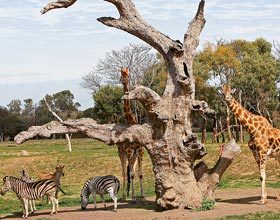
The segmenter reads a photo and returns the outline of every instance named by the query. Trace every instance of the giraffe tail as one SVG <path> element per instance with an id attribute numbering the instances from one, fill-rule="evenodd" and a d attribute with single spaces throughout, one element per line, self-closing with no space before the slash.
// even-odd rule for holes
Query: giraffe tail
<path id="1" fill-rule="evenodd" d="M 131 179 L 130 178 L 130 167 L 128 164 L 127 169 L 127 198 L 129 196 L 130 188 Z"/>

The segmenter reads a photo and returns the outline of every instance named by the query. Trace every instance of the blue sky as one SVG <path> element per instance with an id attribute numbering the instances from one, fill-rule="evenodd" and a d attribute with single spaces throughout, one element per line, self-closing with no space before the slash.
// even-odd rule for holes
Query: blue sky
<path id="1" fill-rule="evenodd" d="M 76 100 L 81 103 L 83 109 L 90 107 L 94 104 L 88 91 L 80 87 L 81 76 L 91 71 L 98 61 L 104 57 L 105 53 L 115 49 L 120 49 L 132 42 L 139 43 L 137 38 L 119 30 L 107 27 L 96 21 L 96 18 L 104 16 L 118 16 L 117 12 L 113 5 L 104 1 L 78 0 L 71 8 L 52 11 L 43 16 L 39 15 L 41 9 L 49 0 L 0 0 L 0 105 L 5 106 L 13 99 L 22 99 L 31 98 L 37 102 L 47 93 L 51 94 L 68 88 L 74 93 Z M 242 39 L 253 40 L 258 37 L 263 37 L 271 41 L 280 39 L 280 30 L 279 26 L 280 16 L 280 0 L 249 0 L 245 1 L 237 0 L 228 1 L 222 0 L 206 0 L 206 25 L 201 36 L 201 45 L 208 41 L 212 42 L 219 38 L 230 39 Z M 188 24 L 196 12 L 199 0 L 133 0 L 141 15 L 152 25 L 172 38 L 182 40 Z"/>

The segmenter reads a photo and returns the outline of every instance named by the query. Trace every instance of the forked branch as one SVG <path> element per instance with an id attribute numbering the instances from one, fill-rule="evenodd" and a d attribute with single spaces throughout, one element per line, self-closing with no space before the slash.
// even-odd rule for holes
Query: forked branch
<path id="1" fill-rule="evenodd" d="M 63 122 L 62 118 L 57 115 L 56 112 L 54 112 L 49 104 L 46 99 L 46 97 L 44 97 L 44 100 L 46 105 L 48 109 L 52 114 L 55 118 L 57 118 L 59 122 Z M 71 139 L 69 134 L 65 134 L 65 136 L 67 140 L 67 144 L 68 143 L 67 145 L 70 153 L 72 150 Z"/>

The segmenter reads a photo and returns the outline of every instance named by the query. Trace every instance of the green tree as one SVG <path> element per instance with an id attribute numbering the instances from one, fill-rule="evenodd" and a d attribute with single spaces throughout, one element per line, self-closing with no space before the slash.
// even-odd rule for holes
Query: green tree
<path id="1" fill-rule="evenodd" d="M 253 112 L 264 116 L 268 118 L 273 122 L 272 116 L 273 111 L 277 110 L 279 103 L 277 83 L 279 80 L 280 75 L 279 66 L 279 62 L 272 54 L 272 46 L 269 42 L 262 38 L 259 38 L 252 42 L 239 40 L 230 43 L 238 55 L 238 58 L 241 63 L 241 67 L 239 72 L 237 76 L 232 79 L 232 85 L 240 91 L 242 91 L 242 95 L 243 105 L 248 109 Z"/>
<path id="2" fill-rule="evenodd" d="M 0 108 L 0 141 L 2 141 L 6 139 L 13 139 L 13 137 L 21 131 L 22 131 L 23 127 L 23 124 L 18 117 L 18 115 L 14 115 L 16 114 L 9 112 L 7 108 L 1 107 Z"/>
<path id="3" fill-rule="evenodd" d="M 14 99 L 16 100 L 12 100 L 7 106 L 10 113 L 11 112 L 13 114 L 18 115 L 20 114 L 22 109 L 21 106 L 22 105 L 20 100 L 18 99 Z"/>
<path id="4" fill-rule="evenodd" d="M 53 107 L 54 105 L 55 110 L 62 112 L 71 111 L 77 111 L 77 110 L 76 106 L 81 105 L 78 103 L 74 103 L 74 96 L 71 92 L 70 90 L 63 90 L 63 91 L 53 94 L 52 97 Z"/>
<path id="5" fill-rule="evenodd" d="M 125 94 L 123 94 L 123 90 L 121 87 L 117 86 L 105 85 L 107 86 L 102 86 L 99 90 L 99 91 L 94 94 L 93 97 L 95 103 L 93 111 L 93 118 L 99 122 L 100 123 L 117 123 L 124 122 L 123 103 L 120 98 Z"/>

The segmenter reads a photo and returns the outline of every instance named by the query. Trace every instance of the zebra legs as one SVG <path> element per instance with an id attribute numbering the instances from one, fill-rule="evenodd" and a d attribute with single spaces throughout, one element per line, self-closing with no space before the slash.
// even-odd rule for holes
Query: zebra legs
<path id="1" fill-rule="evenodd" d="M 106 205 L 105 200 L 103 195 L 100 195 L 103 203 L 104 205 L 105 210 L 107 208 Z"/>
<path id="2" fill-rule="evenodd" d="M 58 210 L 58 200 L 54 197 L 56 196 L 51 195 L 47 196 L 50 198 L 48 199 L 52 202 L 53 208 L 52 206 L 52 211 L 50 215 L 57 214 Z"/>
<path id="3" fill-rule="evenodd" d="M 116 213 L 117 209 L 117 196 L 115 195 L 114 188 L 112 188 L 112 187 L 108 189 L 108 192 L 114 202 L 114 210 Z M 102 197 L 103 199 L 103 196 Z M 104 203 L 105 205 L 105 202 Z"/>
<path id="4" fill-rule="evenodd" d="M 36 211 L 36 207 L 35 200 L 29 200 L 29 204 L 31 213 L 34 213 Z"/>
<path id="5" fill-rule="evenodd" d="M 28 218 L 28 213 L 29 215 L 28 210 L 28 204 L 29 200 L 25 198 L 24 197 L 21 201 L 23 210 L 23 214 L 22 218 Z"/>
<path id="6" fill-rule="evenodd" d="M 94 202 L 94 209 L 96 209 L 97 208 L 96 203 L 96 192 L 94 191 L 93 190 L 92 194 Z"/>

